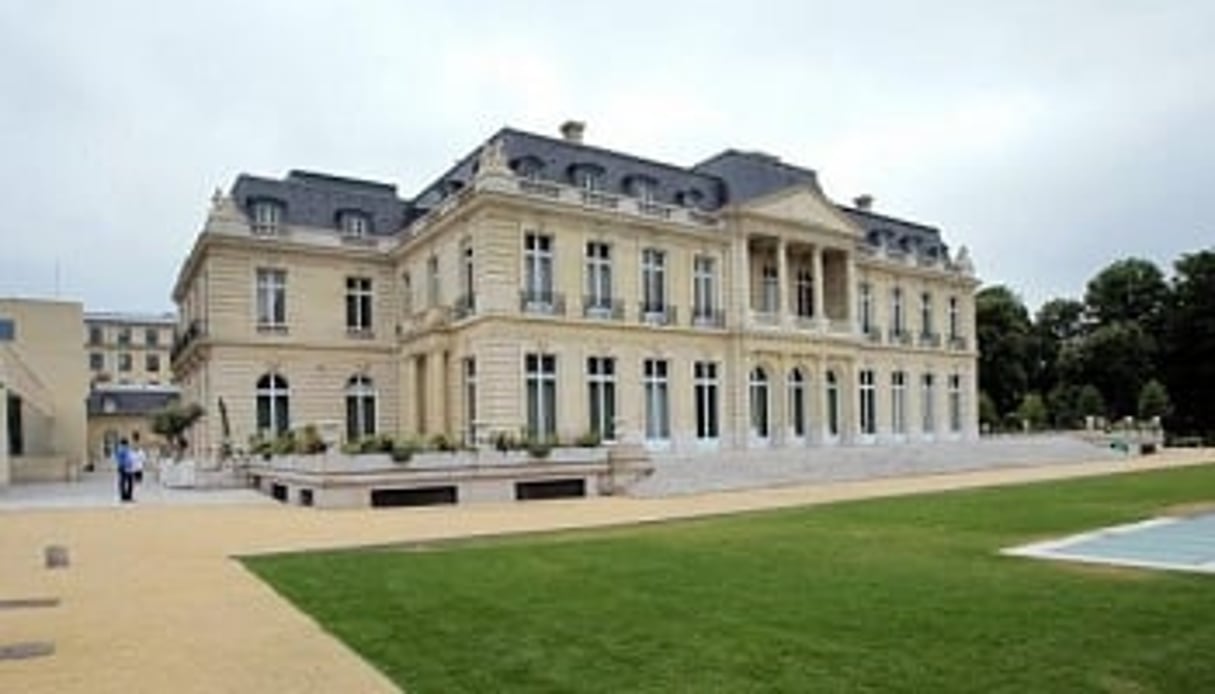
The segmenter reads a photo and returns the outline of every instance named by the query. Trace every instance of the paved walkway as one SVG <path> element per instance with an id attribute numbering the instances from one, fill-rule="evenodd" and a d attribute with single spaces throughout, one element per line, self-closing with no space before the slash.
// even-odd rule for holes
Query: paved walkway
<path id="1" fill-rule="evenodd" d="M 0 511 L 0 599 L 58 597 L 63 604 L 48 608 L 0 609 L 0 645 L 29 641 L 51 641 L 57 650 L 49 657 L 0 662 L 0 692 L 361 692 L 394 691 L 394 685 L 232 560 L 234 554 L 438 539 L 474 535 L 599 526 L 810 504 L 841 500 L 1165 468 L 1215 460 L 1215 450 L 1191 450 L 1132 460 L 979 471 L 659 499 L 616 498 L 417 509 L 329 511 L 255 503 L 193 505 L 154 504 L 66 509 L 17 507 Z M 65 544 L 71 552 L 71 567 L 59 570 L 42 569 L 42 550 L 48 544 Z"/>

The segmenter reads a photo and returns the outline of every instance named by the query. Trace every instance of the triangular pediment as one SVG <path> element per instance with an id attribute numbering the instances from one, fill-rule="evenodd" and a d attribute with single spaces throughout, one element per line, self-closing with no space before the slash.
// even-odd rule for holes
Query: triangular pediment
<path id="1" fill-rule="evenodd" d="M 810 186 L 797 186 L 749 201 L 740 206 L 741 210 L 749 214 L 781 221 L 785 221 L 813 226 L 818 228 L 852 236 L 861 236 L 861 230 L 818 191 Z"/>

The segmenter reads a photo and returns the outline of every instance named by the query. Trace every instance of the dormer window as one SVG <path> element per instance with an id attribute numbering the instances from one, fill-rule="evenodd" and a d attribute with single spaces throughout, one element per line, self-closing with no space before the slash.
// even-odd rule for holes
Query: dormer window
<path id="1" fill-rule="evenodd" d="M 544 166 L 544 162 L 540 159 L 534 156 L 529 155 L 515 159 L 510 164 L 511 168 L 517 176 L 529 179 L 538 179 Z"/>
<path id="2" fill-rule="evenodd" d="M 350 210 L 339 213 L 339 224 L 342 234 L 349 237 L 363 237 L 369 234 L 371 226 L 369 216 L 360 211 Z"/>
<path id="3" fill-rule="evenodd" d="M 263 199 L 253 201 L 251 206 L 252 218 L 252 231 L 257 234 L 273 234 L 278 233 L 283 217 L 284 205 L 276 200 Z"/>
<path id="4" fill-rule="evenodd" d="M 571 169 L 571 178 L 574 185 L 584 190 L 591 191 L 599 191 L 603 189 L 604 185 L 604 172 L 602 168 L 593 164 L 575 164 Z"/>
<path id="5" fill-rule="evenodd" d="M 657 183 L 653 178 L 646 176 L 633 176 L 628 179 L 628 189 L 631 195 L 637 198 L 643 202 L 653 202 L 657 194 Z"/>
<path id="6" fill-rule="evenodd" d="M 687 208 L 700 207 L 700 206 L 705 195 L 699 190 L 695 189 L 690 189 L 680 192 L 677 196 L 677 200 L 680 205 Z"/>

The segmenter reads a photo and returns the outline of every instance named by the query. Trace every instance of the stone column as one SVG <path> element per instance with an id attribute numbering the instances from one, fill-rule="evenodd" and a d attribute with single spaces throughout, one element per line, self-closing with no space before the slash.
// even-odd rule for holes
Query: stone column
<path id="1" fill-rule="evenodd" d="M 778 237 L 777 252 L 778 284 L 777 310 L 779 323 L 782 327 L 787 326 L 790 315 L 788 297 L 788 281 L 787 244 L 783 237 Z"/>
<path id="2" fill-rule="evenodd" d="M 859 332 L 857 309 L 856 302 L 857 282 L 855 258 L 853 251 L 845 251 L 845 269 L 846 275 L 844 291 L 844 319 L 850 325 L 852 332 Z"/>
<path id="3" fill-rule="evenodd" d="M 745 326 L 749 320 L 751 305 L 751 289 L 749 244 L 746 236 L 742 235 L 732 244 L 733 254 L 733 269 L 732 285 L 730 295 L 732 299 L 730 303 L 726 308 L 728 312 L 727 319 L 731 324 L 741 327 Z"/>
<path id="4" fill-rule="evenodd" d="M 813 292 L 813 313 L 821 331 L 827 329 L 829 321 L 825 311 L 825 285 L 823 257 L 823 248 L 817 244 L 813 247 L 812 258 Z"/>

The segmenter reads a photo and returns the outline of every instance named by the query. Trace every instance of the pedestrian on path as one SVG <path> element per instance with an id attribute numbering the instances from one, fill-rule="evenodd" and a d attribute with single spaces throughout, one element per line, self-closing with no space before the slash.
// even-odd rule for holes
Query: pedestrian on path
<path id="1" fill-rule="evenodd" d="M 125 503 L 133 501 L 133 493 L 134 479 L 132 453 L 128 440 L 123 437 L 117 447 L 115 453 L 115 461 L 118 474 L 119 497 L 121 502 Z"/>
<path id="2" fill-rule="evenodd" d="M 134 484 L 142 484 L 144 470 L 147 459 L 147 453 L 140 444 L 140 437 L 138 432 L 134 432 L 132 435 L 130 451 L 131 453 L 131 469 L 133 476 Z"/>

